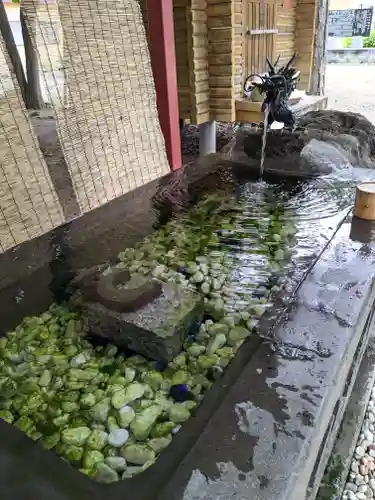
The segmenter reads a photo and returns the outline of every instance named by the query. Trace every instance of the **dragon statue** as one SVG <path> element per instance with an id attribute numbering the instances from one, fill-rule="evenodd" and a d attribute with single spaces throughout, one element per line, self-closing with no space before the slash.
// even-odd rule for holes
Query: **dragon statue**
<path id="1" fill-rule="evenodd" d="M 284 123 L 285 127 L 293 129 L 295 124 L 296 118 L 292 110 L 287 103 L 290 96 L 295 89 L 299 81 L 300 73 L 293 65 L 296 55 L 295 53 L 287 64 L 277 69 L 280 57 L 280 55 L 273 65 L 267 56 L 266 60 L 268 68 L 268 72 L 262 75 L 258 74 L 252 74 L 247 77 L 244 84 L 244 93 L 248 98 L 256 88 L 262 97 L 265 94 L 262 105 L 262 113 L 269 107 L 269 112 L 267 125 L 268 129 L 274 121 Z"/>

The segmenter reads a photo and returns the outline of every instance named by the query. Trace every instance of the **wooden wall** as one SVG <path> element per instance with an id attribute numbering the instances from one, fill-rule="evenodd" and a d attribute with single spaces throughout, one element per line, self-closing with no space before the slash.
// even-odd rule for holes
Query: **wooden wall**
<path id="1" fill-rule="evenodd" d="M 310 91 L 310 86 L 311 74 L 313 67 L 314 42 L 315 34 L 316 13 L 317 1 L 315 0 L 298 0 L 296 10 L 296 46 L 297 56 L 296 65 L 301 72 L 301 76 L 299 88 L 303 90 Z"/>
<path id="2" fill-rule="evenodd" d="M 190 0 L 190 5 L 187 10 L 187 23 L 190 33 L 188 43 L 190 86 L 192 94 L 192 105 L 191 120 L 197 124 L 203 123 L 210 120 L 209 68 L 208 49 L 209 51 L 208 38 L 208 23 L 207 4 L 206 0 Z"/>
<path id="3" fill-rule="evenodd" d="M 226 0 L 207 0 L 208 51 L 208 61 L 210 96 L 210 119 L 229 122 L 235 119 L 234 89 L 236 69 L 239 73 L 241 69 L 241 62 L 240 57 L 237 61 L 234 52 L 236 34 L 241 36 L 243 28 L 234 26 L 234 2 Z"/>
<path id="4" fill-rule="evenodd" d="M 245 66 L 246 48 L 249 38 L 245 36 L 248 21 L 245 17 L 248 10 L 247 3 L 252 0 L 173 0 L 174 14 L 178 89 L 180 118 L 190 119 L 192 123 L 202 123 L 209 120 L 227 121 L 235 121 L 235 98 L 242 96 L 243 83 L 247 76 Z M 312 63 L 315 14 L 315 0 L 293 0 L 284 8 L 285 0 L 275 0 L 277 7 L 276 27 L 279 33 L 274 36 L 274 55 L 281 55 L 280 63 L 285 63 L 294 53 L 298 52 L 296 64 L 301 71 L 301 88 L 308 90 Z M 144 11 L 145 0 L 139 0 Z"/>
<path id="5" fill-rule="evenodd" d="M 284 0 L 277 0 L 278 2 L 277 27 L 279 31 L 276 37 L 276 51 L 275 49 L 276 56 L 281 55 L 280 63 L 286 63 L 292 56 L 295 51 L 295 41 L 296 19 L 296 10 L 297 0 L 292 0 L 291 7 L 285 8 L 284 5 Z"/>
<path id="6" fill-rule="evenodd" d="M 296 5 L 297 0 L 292 0 L 292 4 L 289 8 L 284 7 L 284 0 L 275 0 L 277 7 L 276 21 L 275 26 L 266 26 L 269 28 L 277 28 L 279 31 L 277 35 L 273 36 L 274 42 L 274 48 L 273 53 L 275 58 L 280 54 L 280 62 L 284 63 L 292 56 L 295 50 Z M 241 69 L 235 73 L 235 96 L 238 97 L 242 96 L 242 90 L 244 81 L 253 68 L 248 68 L 245 60 L 248 50 L 251 49 L 246 47 L 246 43 L 255 43 L 253 50 L 257 51 L 262 47 L 264 48 L 269 45 L 263 40 L 258 46 L 256 36 L 251 39 L 246 35 L 247 25 L 247 17 L 248 5 L 252 0 L 234 0 L 234 5 L 235 15 L 234 20 L 235 26 L 242 28 L 242 36 L 235 39 L 235 44 L 234 53 L 243 63 Z M 258 56 L 259 64 L 266 56 Z M 258 71 L 264 71 L 266 67 L 263 66 L 256 69 Z M 266 54 L 271 57 L 273 54 Z"/>
<path id="7" fill-rule="evenodd" d="M 194 105 L 193 92 L 193 82 L 191 82 L 190 73 L 191 68 L 189 62 L 189 45 L 191 33 L 191 26 L 188 26 L 187 19 L 187 11 L 189 6 L 190 0 L 175 0 L 173 3 L 174 25 L 175 44 L 176 60 L 178 95 L 180 118 L 191 118 L 190 114 Z"/>

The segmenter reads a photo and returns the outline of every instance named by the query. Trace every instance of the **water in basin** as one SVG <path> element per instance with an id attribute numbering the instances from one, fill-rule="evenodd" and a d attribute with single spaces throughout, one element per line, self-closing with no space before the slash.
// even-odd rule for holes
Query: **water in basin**
<path id="1" fill-rule="evenodd" d="M 172 281 L 195 289 L 205 297 L 205 321 L 187 334 L 182 352 L 167 366 L 132 353 L 120 353 L 115 346 L 96 346 L 90 342 L 83 313 L 66 305 L 54 305 L 38 318 L 25 318 L 21 324 L 0 341 L 0 417 L 22 430 L 31 438 L 69 461 L 85 474 L 102 482 L 112 482 L 138 474 L 150 467 L 204 398 L 205 394 L 223 372 L 247 338 L 256 332 L 257 326 L 264 312 L 272 308 L 276 296 L 289 295 L 327 243 L 352 206 L 354 177 L 333 176 L 311 182 L 288 185 L 283 183 L 244 182 L 236 193 L 226 191 L 210 193 L 188 212 L 170 221 L 132 249 L 125 249 L 119 256 L 119 265 L 164 281 Z M 185 401 L 176 401 L 169 390 L 176 385 L 191 396 Z"/>

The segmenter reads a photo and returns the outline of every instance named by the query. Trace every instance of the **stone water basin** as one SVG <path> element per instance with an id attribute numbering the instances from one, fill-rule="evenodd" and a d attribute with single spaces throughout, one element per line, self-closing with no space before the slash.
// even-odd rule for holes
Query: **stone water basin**
<path id="1" fill-rule="evenodd" d="M 122 250 L 111 264 L 193 288 L 205 298 L 205 320 L 187 333 L 182 352 L 167 367 L 133 353 L 119 351 L 112 345 L 102 346 L 94 344 L 87 332 L 83 313 L 66 305 L 53 305 L 41 315 L 26 318 L 3 338 L 1 348 L 2 418 L 28 435 L 27 441 L 36 440 L 39 451 L 43 447 L 74 465 L 83 474 L 106 484 L 150 473 L 157 476 L 163 460 L 170 470 L 173 454 L 176 466 L 186 452 L 196 428 L 202 430 L 226 393 L 240 373 L 254 349 L 265 342 L 282 340 L 280 347 L 292 357 L 306 349 L 286 339 L 277 339 L 271 327 L 284 311 L 293 293 L 329 243 L 350 209 L 352 198 L 351 186 L 336 191 L 330 186 L 313 186 L 303 183 L 292 185 L 245 182 L 235 193 L 225 192 L 210 193 L 187 213 L 183 213 L 131 247 Z M 192 397 L 180 402 L 170 395 L 170 387 L 185 386 Z M 94 491 L 92 486 L 82 482 L 75 491 Z M 179 454 L 176 449 L 184 443 Z"/>

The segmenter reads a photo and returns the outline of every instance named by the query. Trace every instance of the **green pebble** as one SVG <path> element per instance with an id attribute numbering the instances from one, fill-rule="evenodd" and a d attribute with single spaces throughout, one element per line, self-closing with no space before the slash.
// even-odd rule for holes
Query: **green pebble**
<path id="1" fill-rule="evenodd" d="M 42 443 L 44 448 L 49 449 L 53 449 L 59 443 L 60 439 L 60 433 L 56 432 L 56 433 L 44 437 Z"/>
<path id="2" fill-rule="evenodd" d="M 246 323 L 247 328 L 251 331 L 259 324 L 259 321 L 254 319 L 249 319 Z"/>
<path id="3" fill-rule="evenodd" d="M 190 356 L 197 357 L 204 353 L 206 349 L 206 347 L 202 345 L 196 344 L 194 344 L 187 348 L 187 351 Z"/>
<path id="4" fill-rule="evenodd" d="M 117 416 L 117 420 L 120 427 L 121 428 L 125 428 L 129 426 L 129 425 L 135 417 L 135 413 L 134 409 L 129 406 L 125 406 L 119 410 Z"/>
<path id="5" fill-rule="evenodd" d="M 107 420 L 110 409 L 110 400 L 108 397 L 97 403 L 89 409 L 89 414 L 93 420 L 97 421 L 98 422 L 105 423 Z"/>
<path id="6" fill-rule="evenodd" d="M 135 417 L 130 424 L 130 428 L 134 436 L 137 440 L 142 441 L 146 439 L 149 435 L 155 423 L 162 413 L 163 409 L 158 405 L 153 405 L 144 409 L 138 413 L 136 413 Z"/>
<path id="7" fill-rule="evenodd" d="M 81 461 L 83 454 L 83 448 L 82 448 L 78 446 L 70 445 L 72 446 L 67 446 L 64 448 L 63 457 L 70 462 L 75 463 L 77 463 Z"/>
<path id="8" fill-rule="evenodd" d="M 217 363 L 218 359 L 219 358 L 215 355 L 210 356 L 202 355 L 198 357 L 198 363 L 200 367 L 204 370 L 208 369 L 215 365 Z"/>
<path id="9" fill-rule="evenodd" d="M 0 418 L 10 424 L 12 424 L 14 420 L 14 417 L 10 411 L 4 410 L 0 410 Z"/>
<path id="10" fill-rule="evenodd" d="M 216 351 L 225 345 L 227 341 L 227 338 L 225 334 L 221 333 L 219 333 L 214 336 L 210 341 L 207 347 L 206 353 L 209 357 L 216 353 Z"/>
<path id="11" fill-rule="evenodd" d="M 127 401 L 125 389 L 120 388 L 120 389 L 115 391 L 112 396 L 111 401 L 112 406 L 116 409 L 119 409 L 124 406 Z"/>
<path id="12" fill-rule="evenodd" d="M 180 354 L 174 358 L 172 362 L 177 366 L 178 366 L 182 367 L 186 365 L 186 355 L 184 354 Z"/>
<path id="13" fill-rule="evenodd" d="M 172 438 L 173 437 L 170 436 L 166 437 L 154 438 L 148 441 L 148 445 L 154 452 L 158 454 L 170 444 L 172 440 Z"/>
<path id="14" fill-rule="evenodd" d="M 177 425 L 173 422 L 168 421 L 166 422 L 157 423 L 153 428 L 151 432 L 151 436 L 154 438 L 160 437 L 164 437 L 169 435 L 175 427 Z"/>
<path id="15" fill-rule="evenodd" d="M 145 445 L 139 444 L 132 445 L 127 445 L 121 448 L 121 453 L 123 457 L 128 462 L 132 463 L 136 465 L 144 465 L 146 462 L 154 460 L 156 456 L 154 451 L 149 448 Z"/>
<path id="16" fill-rule="evenodd" d="M 61 406 L 62 410 L 66 413 L 71 413 L 75 412 L 79 410 L 79 406 L 77 403 L 68 401 L 63 401 L 61 404 Z"/>
<path id="17" fill-rule="evenodd" d="M 88 449 L 95 450 L 102 450 L 107 444 L 108 440 L 108 436 L 107 432 L 104 431 L 99 429 L 94 429 L 89 437 L 86 442 L 86 446 Z"/>
<path id="18" fill-rule="evenodd" d="M 117 456 L 112 456 L 114 457 L 109 457 L 105 458 L 105 462 L 109 467 L 117 472 L 121 472 L 125 470 L 126 468 L 126 461 L 123 457 Z"/>
<path id="19" fill-rule="evenodd" d="M 119 477 L 116 471 L 103 462 L 104 463 L 99 463 L 96 468 L 95 478 L 98 482 L 107 484 L 118 481 Z"/>
<path id="20" fill-rule="evenodd" d="M 229 327 L 227 324 L 221 323 L 214 323 L 208 327 L 208 333 L 212 336 L 219 334 L 223 334 L 226 335 L 229 331 Z"/>
<path id="21" fill-rule="evenodd" d="M 77 427 L 79 428 L 65 429 L 62 431 L 61 438 L 62 442 L 68 445 L 72 445 L 81 446 L 85 444 L 91 434 L 91 430 L 87 427 Z"/>
<path id="22" fill-rule="evenodd" d="M 168 411 L 170 420 L 176 423 L 180 423 L 184 422 L 190 418 L 190 412 L 188 408 L 187 407 L 180 403 L 176 403 L 170 407 L 169 412 Z"/>
<path id="23" fill-rule="evenodd" d="M 104 462 L 105 458 L 103 454 L 99 451 L 95 450 L 87 450 L 84 455 L 83 458 L 83 467 L 86 469 L 92 469 L 100 463 Z"/>
<path id="24" fill-rule="evenodd" d="M 86 394 L 84 394 L 81 396 L 80 403 L 83 408 L 90 408 L 95 405 L 96 401 L 94 394 L 90 393 Z"/>
<path id="25" fill-rule="evenodd" d="M 39 380 L 39 385 L 42 387 L 46 387 L 50 384 L 52 379 L 52 375 L 50 371 L 48 370 L 44 370 Z"/>
<path id="26" fill-rule="evenodd" d="M 171 381 L 172 385 L 179 385 L 186 384 L 187 381 L 189 376 L 187 371 L 185 370 L 179 370 L 173 374 L 172 379 Z"/>
<path id="27" fill-rule="evenodd" d="M 156 371 L 150 371 L 142 374 L 142 380 L 147 384 L 154 390 L 158 390 L 163 382 L 163 377 L 161 373 Z"/>
<path id="28" fill-rule="evenodd" d="M 186 266 L 186 272 L 191 275 L 194 275 L 198 270 L 199 269 L 197 264 L 193 262 L 188 262 Z"/>
<path id="29" fill-rule="evenodd" d="M 204 274 L 202 272 L 198 271 L 190 278 L 190 281 L 195 284 L 198 284 L 203 282 L 204 280 Z"/>
<path id="30" fill-rule="evenodd" d="M 235 346 L 239 341 L 243 341 L 245 339 L 249 336 L 251 332 L 247 329 L 243 327 L 237 326 L 230 330 L 227 341 L 230 346 Z"/>

